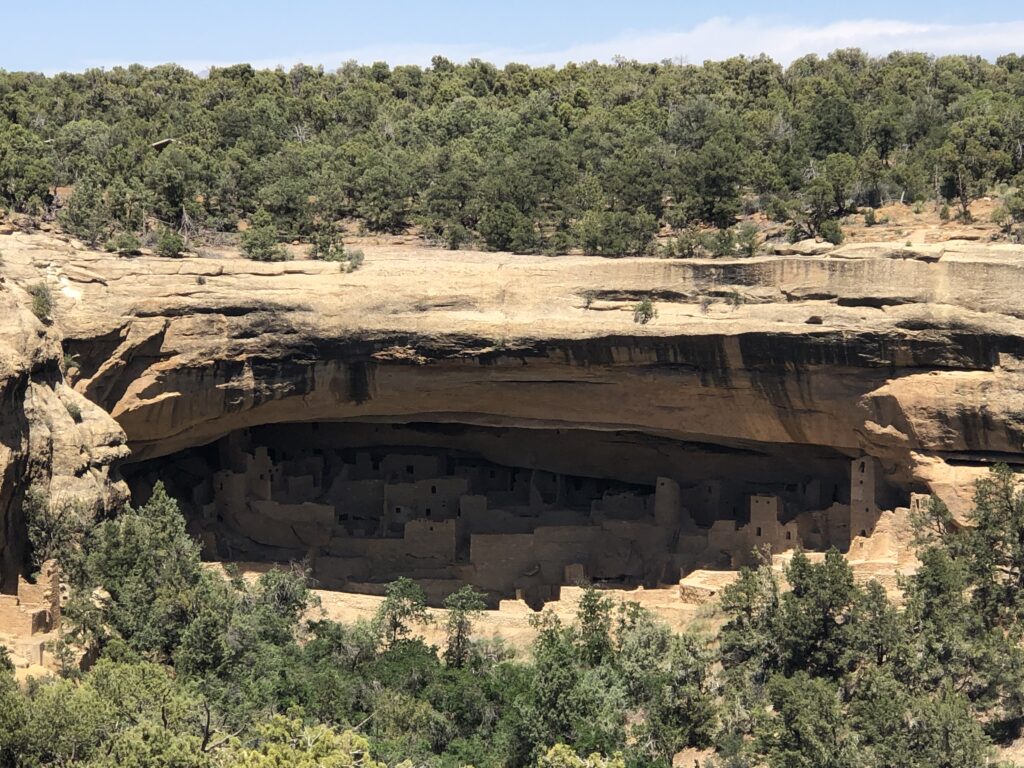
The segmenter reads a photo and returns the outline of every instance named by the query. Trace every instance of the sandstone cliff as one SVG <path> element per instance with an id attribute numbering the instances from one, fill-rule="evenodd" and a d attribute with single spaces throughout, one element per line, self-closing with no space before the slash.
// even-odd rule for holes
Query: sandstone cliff
<path id="1" fill-rule="evenodd" d="M 26 543 L 23 502 L 30 485 L 41 489 L 53 505 L 77 499 L 96 509 L 112 503 L 124 492 L 122 484 L 110 481 L 110 465 L 128 454 L 123 431 L 106 412 L 68 385 L 61 370 L 62 354 L 59 329 L 39 321 L 29 310 L 31 299 L 24 289 L 0 275 L 0 314 L 4 319 L 0 327 L 0 589 L 10 591 L 16 586 L 16 574 L 23 569 Z"/>
<path id="2" fill-rule="evenodd" d="M 85 398 L 111 413 L 126 433 L 135 461 L 210 442 L 240 427 L 291 421 L 376 420 L 620 431 L 783 458 L 823 451 L 852 457 L 865 453 L 879 458 L 890 480 L 908 491 L 935 491 L 961 514 L 969 502 L 972 480 L 993 461 L 1024 459 L 1024 320 L 1015 288 L 1024 263 L 1024 248 L 957 241 L 924 244 L 857 243 L 813 255 L 772 255 L 742 260 L 694 260 L 551 258 L 433 250 L 402 246 L 368 246 L 365 267 L 347 275 L 335 265 L 302 260 L 264 266 L 229 255 L 177 260 L 106 255 L 49 236 L 16 234 L 3 239 L 9 282 L 48 281 L 57 297 L 56 326 L 49 333 L 21 311 L 3 376 L 4 412 L 6 478 L 20 475 L 29 458 L 30 414 L 17 421 L 29 381 L 39 409 L 52 415 L 60 397 L 77 397 L 88 416 L 77 426 L 62 418 L 50 432 L 74 431 L 83 447 L 78 467 L 104 466 L 120 454 L 119 434 Z M 60 384 L 56 337 L 77 361 L 73 393 Z M 634 321 L 633 304 L 644 297 L 652 299 L 658 316 L 646 325 Z M 652 480 L 644 467 L 628 468 L 616 459 L 627 479 Z M 11 308 L 25 300 L 18 288 L 2 293 Z M 5 509 L 14 497 L 5 478 Z M 63 459 L 58 473 L 77 473 Z"/>

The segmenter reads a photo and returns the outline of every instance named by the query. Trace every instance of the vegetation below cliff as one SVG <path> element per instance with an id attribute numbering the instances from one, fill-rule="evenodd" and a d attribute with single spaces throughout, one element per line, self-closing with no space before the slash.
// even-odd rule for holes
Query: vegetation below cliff
<path id="1" fill-rule="evenodd" d="M 1006 194 L 997 216 L 1008 232 L 1024 215 L 1024 199 L 1011 191 L 1024 169 L 1024 64 L 1014 54 L 989 63 L 980 58 L 895 53 L 880 59 L 847 49 L 823 59 L 807 55 L 786 68 L 764 57 L 691 65 L 624 62 L 537 69 L 513 64 L 501 69 L 477 60 L 459 66 L 437 56 L 430 67 L 347 64 L 334 73 L 299 65 L 289 71 L 258 71 L 247 65 L 213 69 L 205 78 L 176 66 L 118 68 L 52 76 L 0 71 L 0 204 L 40 219 L 53 217 L 70 184 L 76 191 L 60 215 L 64 226 L 92 244 L 131 254 L 144 232 L 162 254 L 176 256 L 184 246 L 176 233 L 234 232 L 242 219 L 255 225 L 246 236 L 250 256 L 270 260 L 284 257 L 275 239 L 307 237 L 319 258 L 340 257 L 337 222 L 353 218 L 370 231 L 397 232 L 416 224 L 424 235 L 455 248 L 475 241 L 495 250 L 556 253 L 579 247 L 592 254 L 623 255 L 647 252 L 659 227 L 733 226 L 739 213 L 758 211 L 791 225 L 795 236 L 842 237 L 835 218 L 887 200 L 948 202 L 953 214 L 969 217 L 969 201 L 999 183 Z M 749 251 L 753 234 L 748 230 L 715 239 L 711 250 Z M 685 255 L 696 247 L 693 237 L 683 237 L 678 250 Z"/>
<path id="2" fill-rule="evenodd" d="M 61 545 L 60 555 L 73 586 L 58 656 L 65 661 L 63 679 L 34 682 L 24 691 L 0 671 L 0 765 L 373 765 L 411 760 L 416 765 L 669 765 L 674 754 L 687 747 L 710 749 L 705 766 L 978 766 L 989 758 L 993 741 L 1012 741 L 1024 721 L 1020 673 L 1024 615 L 1016 596 L 1024 571 L 1024 500 L 1007 469 L 998 469 L 978 485 L 972 528 L 958 529 L 938 503 L 918 519 L 920 571 L 905 581 L 901 605 L 892 604 L 879 584 L 856 585 L 847 562 L 834 550 L 816 563 L 798 554 L 787 570 L 784 590 L 770 569 L 745 570 L 721 598 L 725 620 L 716 636 L 673 635 L 637 605 L 613 605 L 596 590 L 586 592 L 575 621 L 565 626 L 551 614 L 538 614 L 538 635 L 528 659 L 517 659 L 499 645 L 472 640 L 472 622 L 482 603 L 470 587 L 450 597 L 443 654 L 414 638 L 409 630 L 426 616 L 422 592 L 410 580 L 393 583 L 373 622 L 348 626 L 316 619 L 302 572 L 270 571 L 253 584 L 204 569 L 173 500 L 159 488 L 145 508 L 104 522 Z M 92 664 L 83 674 L 75 662 L 83 650 Z"/>

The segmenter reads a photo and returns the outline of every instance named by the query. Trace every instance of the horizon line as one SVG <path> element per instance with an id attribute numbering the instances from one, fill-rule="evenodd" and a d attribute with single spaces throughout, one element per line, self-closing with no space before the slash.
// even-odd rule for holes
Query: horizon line
<path id="1" fill-rule="evenodd" d="M 930 57 L 971 56 L 993 62 L 1000 56 L 1017 54 L 1024 39 L 1024 20 L 961 24 L 909 22 L 897 19 L 864 18 L 811 25 L 768 21 L 760 17 L 733 18 L 719 15 L 683 30 L 655 31 L 629 30 L 604 40 L 574 43 L 549 51 L 510 46 L 488 46 L 438 41 L 406 43 L 383 42 L 332 51 L 303 51 L 229 60 L 192 56 L 179 59 L 124 61 L 94 58 L 73 67 L 11 70 L 49 75 L 80 74 L 93 69 L 110 70 L 138 65 L 149 68 L 174 65 L 201 75 L 213 69 L 247 64 L 258 70 L 289 69 L 300 64 L 334 70 L 353 62 L 365 66 L 384 61 L 391 68 L 408 65 L 429 67 L 432 58 L 439 55 L 460 65 L 476 59 L 500 68 L 515 63 L 537 68 L 563 68 L 568 65 L 612 64 L 619 60 L 644 64 L 676 63 L 696 65 L 739 57 L 755 58 L 765 56 L 784 67 L 808 55 L 826 56 L 837 51 L 856 49 L 873 58 L 883 58 L 896 52 L 919 53 Z"/>

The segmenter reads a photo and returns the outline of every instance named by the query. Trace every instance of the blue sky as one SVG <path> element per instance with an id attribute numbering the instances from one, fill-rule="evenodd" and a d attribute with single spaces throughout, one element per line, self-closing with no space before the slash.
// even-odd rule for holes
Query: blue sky
<path id="1" fill-rule="evenodd" d="M 693 3 L 667 0 L 566 2 L 533 0 L 494 2 L 387 0 L 348 2 L 305 0 L 255 0 L 146 2 L 142 0 L 0 0 L 0 17 L 5 28 L 0 53 L 0 69 L 54 72 L 137 62 L 151 64 L 172 61 L 194 68 L 245 61 L 266 67 L 304 62 L 333 68 L 350 58 L 368 62 L 382 58 L 390 63 L 427 63 L 434 52 L 460 61 L 475 56 L 502 64 L 512 60 L 540 64 L 586 59 L 610 60 L 615 54 L 645 60 L 676 58 L 694 62 L 737 54 L 766 52 L 785 62 L 810 51 L 824 53 L 837 47 L 858 46 L 875 53 L 911 48 L 935 53 L 966 52 L 992 57 L 1015 49 L 1024 52 L 1024 7 L 1005 0 L 903 3 L 862 0 L 837 5 L 826 1 Z"/>

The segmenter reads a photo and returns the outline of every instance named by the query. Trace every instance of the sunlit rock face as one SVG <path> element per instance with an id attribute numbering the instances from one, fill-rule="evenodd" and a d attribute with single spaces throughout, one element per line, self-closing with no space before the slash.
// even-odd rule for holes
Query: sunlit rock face
<path id="1" fill-rule="evenodd" d="M 0 326 L 0 594 L 12 594 L 17 590 L 18 574 L 26 570 L 26 499 L 32 496 L 37 502 L 59 510 L 73 507 L 85 513 L 99 512 L 122 503 L 127 489 L 111 477 L 111 465 L 129 455 L 121 427 L 102 409 L 68 385 L 62 369 L 62 355 L 58 331 L 29 312 L 30 296 L 14 283 L 0 278 L 0 314 L 4 319 Z"/>
<path id="2" fill-rule="evenodd" d="M 870 459 L 880 509 L 908 505 L 914 493 L 937 493 L 960 516 L 967 511 L 974 479 L 996 460 L 1018 464 L 1024 451 L 1023 323 L 1016 289 L 1024 248 L 955 242 L 930 245 L 856 244 L 817 254 L 714 260 L 546 258 L 370 245 L 364 267 L 353 274 L 313 261 L 260 265 L 232 257 L 176 260 L 116 258 L 41 236 L 15 236 L 4 250 L 11 278 L 23 284 L 44 278 L 57 295 L 55 332 L 74 361 L 73 390 L 111 414 L 126 434 L 137 479 L 201 450 L 217 452 L 233 440 L 254 461 L 275 446 L 269 426 L 319 424 L 339 442 L 320 451 L 395 449 L 393 455 L 434 451 L 514 470 L 642 487 L 655 497 L 660 477 L 680 486 L 680 514 L 712 538 L 716 520 L 744 528 L 754 496 L 777 496 L 782 527 L 801 515 L 851 503 L 854 460 Z M 716 482 L 738 498 L 735 514 L 704 517 L 685 494 L 702 482 Z M 797 507 L 785 489 L 807 483 L 835 489 Z M 649 297 L 658 313 L 649 323 L 636 322 L 634 304 Z M 241 468 L 237 457 L 212 463 L 204 476 Z M 385 445 L 365 430 L 400 431 Z M 214 497 L 195 500 L 197 521 Z M 655 576 L 633 569 L 628 576 L 645 582 Z M 302 539 L 288 554 L 315 546 Z M 666 553 L 684 556 L 673 542 Z"/>

